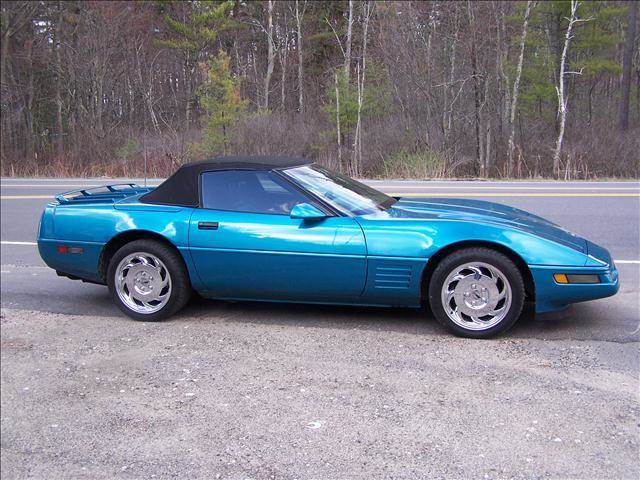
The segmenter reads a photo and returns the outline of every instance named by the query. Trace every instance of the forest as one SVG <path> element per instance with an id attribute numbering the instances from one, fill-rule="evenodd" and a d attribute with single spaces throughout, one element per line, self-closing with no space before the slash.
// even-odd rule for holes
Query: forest
<path id="1" fill-rule="evenodd" d="M 308 0 L 220 1 L 2 1 L 1 6 L 1 175 L 6 176 L 165 176 L 185 162 L 227 154 L 277 154 L 303 156 L 357 177 L 420 178 L 556 178 L 560 179 L 637 178 L 640 167 L 640 59 L 638 44 L 638 3 L 621 1 L 312 1 Z"/>

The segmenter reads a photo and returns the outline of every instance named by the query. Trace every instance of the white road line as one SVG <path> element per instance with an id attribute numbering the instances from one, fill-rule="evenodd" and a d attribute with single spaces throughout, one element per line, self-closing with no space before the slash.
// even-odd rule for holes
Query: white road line
<path id="1" fill-rule="evenodd" d="M 591 193 L 587 192 L 581 193 L 553 192 L 527 192 L 523 193 L 509 192 L 466 192 L 462 191 L 458 192 L 423 192 L 419 193 L 407 192 L 390 192 L 383 188 L 383 192 L 390 196 L 408 198 L 430 197 L 434 198 L 447 197 L 461 198 L 472 197 L 486 197 L 490 198 L 499 197 L 553 197 L 557 198 L 564 197 L 583 197 L 587 198 L 594 197 L 614 197 L 618 198 L 627 197 L 640 197 L 640 192 L 630 193 L 615 193 L 611 192 L 607 193 Z M 0 196 L 1 199 L 11 199 L 13 196 Z"/>
<path id="2" fill-rule="evenodd" d="M 516 186 L 512 187 L 508 186 L 498 186 L 476 185 L 471 184 L 458 186 L 454 185 L 399 185 L 377 185 L 378 187 L 384 189 L 390 188 L 399 189 L 410 189 L 414 190 L 421 189 L 427 190 L 434 189 L 469 189 L 492 190 L 545 190 L 568 191 L 593 190 L 638 191 L 640 191 L 640 187 L 604 187 L 600 186 L 594 187 L 558 187 L 550 186 L 546 187 L 528 186 Z"/>
<path id="3" fill-rule="evenodd" d="M 99 187 L 111 184 L 112 183 L 106 182 L 105 183 L 95 184 L 1 184 L 0 187 L 3 188 L 64 188 L 68 189 L 73 188 L 92 188 Z M 158 186 L 158 184 L 147 184 L 148 187 L 153 187 Z M 139 186 L 145 186 L 138 183 Z"/>
<path id="4" fill-rule="evenodd" d="M 2 240 L 4 241 L 0 241 L 0 244 L 5 245 L 17 245 L 36 246 L 37 244 L 36 242 L 32 242 L 10 241 L 6 241 Z M 615 260 L 613 261 L 617 264 L 636 264 L 640 265 L 640 260 Z"/>
<path id="5" fill-rule="evenodd" d="M 495 181 L 473 180 L 440 180 L 436 179 L 428 180 L 389 180 L 359 179 L 356 180 L 367 183 L 378 184 L 426 184 L 463 185 L 506 185 L 527 186 L 550 185 L 573 185 L 577 186 L 602 185 L 613 185 L 640 186 L 640 184 L 637 180 L 623 181 L 541 181 L 537 182 L 525 181 Z"/>
<path id="6" fill-rule="evenodd" d="M 16 188 L 25 187 L 46 188 L 50 187 L 55 188 L 81 187 L 88 188 L 94 187 L 101 186 L 101 184 L 47 184 L 43 183 L 37 184 L 16 184 L 10 183 L 12 184 L 0 184 L 0 188 Z"/>

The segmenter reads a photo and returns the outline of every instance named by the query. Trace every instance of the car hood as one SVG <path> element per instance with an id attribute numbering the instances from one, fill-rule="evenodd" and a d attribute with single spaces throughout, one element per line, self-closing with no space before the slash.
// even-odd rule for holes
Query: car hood
<path id="1" fill-rule="evenodd" d="M 583 253 L 587 253 L 587 244 L 586 240 L 572 233 L 545 219 L 522 210 L 500 204 L 478 200 L 439 198 L 401 198 L 385 212 L 392 218 L 435 219 L 443 219 L 494 224 L 525 231 L 570 247 Z"/>

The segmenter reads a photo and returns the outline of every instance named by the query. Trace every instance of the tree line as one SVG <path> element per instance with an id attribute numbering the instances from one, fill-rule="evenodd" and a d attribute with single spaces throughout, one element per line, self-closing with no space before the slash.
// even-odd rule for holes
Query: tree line
<path id="1" fill-rule="evenodd" d="M 184 162 L 224 154 L 281 154 L 306 156 L 354 176 L 553 178 L 637 177 L 640 164 L 640 59 L 637 46 L 638 7 L 636 2 L 540 1 L 311 1 L 307 0 L 223 1 L 5 1 L 1 2 L 1 170 L 3 175 L 139 175 L 146 169 L 150 175 L 164 176 Z"/>

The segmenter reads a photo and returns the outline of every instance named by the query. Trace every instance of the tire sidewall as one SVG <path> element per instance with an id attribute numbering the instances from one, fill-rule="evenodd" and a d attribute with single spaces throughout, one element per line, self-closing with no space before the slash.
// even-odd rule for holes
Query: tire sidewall
<path id="1" fill-rule="evenodd" d="M 170 248 L 156 241 L 143 239 L 130 242 L 119 249 L 110 260 L 107 271 L 107 285 L 114 302 L 126 315 L 138 321 L 160 321 L 170 316 L 183 306 L 188 298 L 191 287 L 184 263 L 177 253 Z M 164 264 L 171 278 L 172 290 L 168 302 L 158 311 L 148 314 L 144 314 L 131 310 L 119 297 L 115 284 L 115 276 L 118 265 L 126 256 L 136 252 L 142 252 L 149 253 L 159 258 Z"/>
<path id="2" fill-rule="evenodd" d="M 503 333 L 513 326 L 520 316 L 523 308 L 525 295 L 522 275 L 516 265 L 507 257 L 499 252 L 484 248 L 468 248 L 449 255 L 440 262 L 434 271 L 429 284 L 429 301 L 433 314 L 439 322 L 455 335 L 470 338 L 488 338 Z M 458 267 L 470 262 L 480 262 L 489 264 L 500 270 L 510 284 L 512 296 L 511 305 L 507 314 L 498 324 L 488 329 L 479 331 L 466 329 L 453 322 L 448 316 L 442 304 L 441 293 L 444 282 L 451 271 Z"/>

